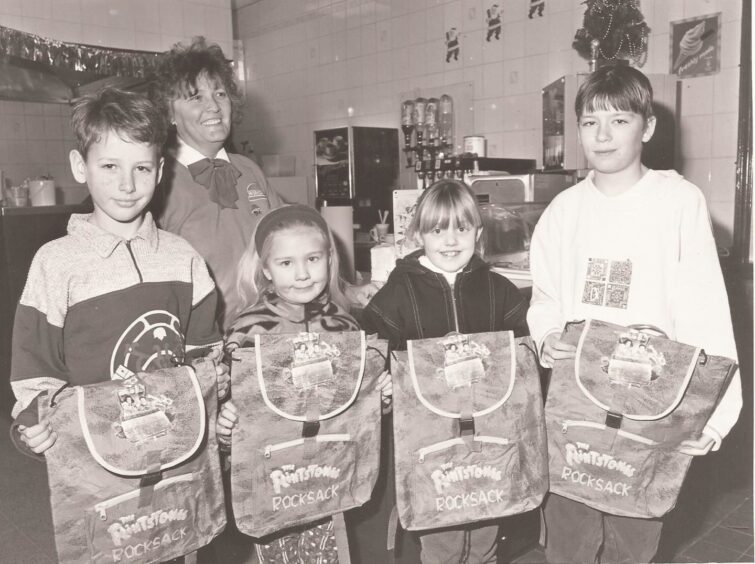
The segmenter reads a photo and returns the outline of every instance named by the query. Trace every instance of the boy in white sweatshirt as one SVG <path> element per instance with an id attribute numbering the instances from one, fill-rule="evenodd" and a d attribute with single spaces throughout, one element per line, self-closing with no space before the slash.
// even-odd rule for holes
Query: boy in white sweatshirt
<path id="1" fill-rule="evenodd" d="M 663 329 L 671 339 L 704 348 L 707 353 L 737 358 L 728 300 L 705 201 L 700 190 L 673 170 L 659 171 L 646 169 L 640 161 L 643 144 L 652 137 L 656 123 L 652 111 L 652 88 L 646 76 L 629 66 L 608 66 L 595 71 L 580 88 L 575 102 L 580 142 L 592 170 L 586 179 L 557 196 L 544 212 L 534 232 L 531 247 L 533 294 L 528 318 L 531 334 L 537 343 L 542 365 L 552 367 L 554 360 L 574 358 L 575 348 L 560 341 L 560 335 L 567 321 L 594 318 L 622 325 L 651 324 Z M 551 492 L 544 505 L 547 562 L 649 562 L 656 553 L 663 523 L 658 519 L 640 519 L 610 515 Z M 700 436 L 684 441 L 678 450 L 693 457 L 717 449 L 738 418 L 742 406 L 741 383 L 738 371 Z M 596 265 L 610 274 L 604 279 L 589 276 Z"/>

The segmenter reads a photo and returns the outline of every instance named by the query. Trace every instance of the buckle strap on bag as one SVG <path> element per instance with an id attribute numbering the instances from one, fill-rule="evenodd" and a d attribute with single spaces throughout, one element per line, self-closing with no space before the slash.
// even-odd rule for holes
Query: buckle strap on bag
<path id="1" fill-rule="evenodd" d="M 458 417 L 459 435 L 464 441 L 470 452 L 481 452 L 481 444 L 474 440 L 476 431 L 475 427 L 474 412 L 474 383 L 468 387 L 468 393 L 461 392 L 458 398 L 459 419 Z"/>
<path id="2" fill-rule="evenodd" d="M 140 479 L 139 488 L 140 487 L 138 507 L 145 507 L 151 505 L 153 498 L 155 485 L 159 483 L 163 477 L 161 469 L 162 461 L 162 452 L 158 450 L 151 450 L 144 454 L 144 461 L 147 471 Z"/>
<path id="3" fill-rule="evenodd" d="M 315 390 L 311 390 L 306 397 L 306 419 L 302 424 L 303 454 L 306 459 L 310 459 L 315 456 L 317 449 L 317 443 L 316 438 L 320 429 L 320 408 L 318 396 Z"/>
<path id="4" fill-rule="evenodd" d="M 462 414 L 458 420 L 459 430 L 459 435 L 463 438 L 473 438 L 475 433 L 475 425 L 474 418 L 471 414 L 467 413 L 466 414 Z"/>
<path id="5" fill-rule="evenodd" d="M 613 411 L 607 411 L 606 416 L 605 423 L 606 427 L 611 428 L 616 430 L 620 429 L 623 419 L 623 415 L 619 413 L 611 412 Z"/>

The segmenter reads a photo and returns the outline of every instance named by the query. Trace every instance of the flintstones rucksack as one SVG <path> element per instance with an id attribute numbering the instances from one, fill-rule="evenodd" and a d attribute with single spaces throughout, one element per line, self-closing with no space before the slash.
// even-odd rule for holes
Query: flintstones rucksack
<path id="1" fill-rule="evenodd" d="M 369 500 L 379 469 L 381 402 L 376 383 L 385 366 L 386 342 L 366 338 L 362 331 L 345 332 L 255 335 L 255 346 L 233 350 L 232 377 L 233 398 L 241 416 L 233 432 L 233 450 L 231 476 L 233 508 L 237 526 L 243 533 L 257 537 L 311 522 L 361 505 Z"/>
<path id="2" fill-rule="evenodd" d="M 734 360 L 704 354 L 703 350 L 667 339 L 659 332 L 646 327 L 628 328 L 596 320 L 568 323 L 562 336 L 563 341 L 577 346 L 576 358 L 556 361 L 553 370 L 545 409 L 548 433 L 549 466 L 551 491 L 611 514 L 643 518 L 660 517 L 673 508 L 692 457 L 675 450 L 683 440 L 699 436 L 737 368 Z"/>
<path id="3" fill-rule="evenodd" d="M 127 379 L 66 388 L 40 399 L 40 416 L 49 418 L 59 437 L 46 454 L 56 546 L 60 562 L 109 564 L 119 562 L 144 564 L 163 561 L 189 553 L 207 544 L 224 529 L 226 518 L 217 444 L 214 433 L 217 407 L 216 371 L 211 361 L 200 361 L 195 368 L 181 366 L 137 374 Z"/>
<path id="4" fill-rule="evenodd" d="M 402 526 L 410 531 L 458 525 L 525 512 L 539 506 L 548 488 L 546 445 L 542 395 L 535 353 L 530 337 L 515 339 L 512 331 L 464 335 L 455 333 L 442 338 L 407 341 L 407 352 L 394 352 L 392 362 L 394 397 L 394 430 L 397 509 Z"/>

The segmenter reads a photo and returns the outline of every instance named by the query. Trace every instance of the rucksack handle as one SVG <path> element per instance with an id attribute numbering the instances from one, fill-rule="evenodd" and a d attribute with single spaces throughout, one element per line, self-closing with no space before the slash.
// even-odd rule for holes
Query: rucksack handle
<path id="1" fill-rule="evenodd" d="M 492 405 L 482 410 L 471 413 L 472 416 L 477 417 L 486 415 L 500 408 L 508 399 L 511 395 L 513 391 L 516 378 L 517 366 L 515 339 L 513 331 L 506 331 L 509 340 L 510 362 L 510 375 L 508 388 L 502 397 Z M 409 340 L 407 343 L 407 360 L 409 367 L 409 372 L 415 392 L 422 405 L 432 412 L 444 417 L 458 419 L 462 416 L 461 412 L 453 412 L 442 409 L 432 405 L 423 394 L 420 388 L 418 378 L 415 371 L 413 353 L 413 341 Z"/>
<path id="2" fill-rule="evenodd" d="M 255 345 L 254 347 L 255 351 L 256 369 L 259 387 L 264 402 L 268 408 L 281 417 L 289 420 L 302 422 L 311 421 L 306 414 L 301 416 L 293 415 L 285 412 L 276 406 L 270 399 L 268 395 L 263 374 L 260 334 L 254 335 Z M 366 347 L 366 339 L 364 331 L 360 331 L 361 345 L 360 343 L 361 358 L 358 377 L 350 398 L 345 402 L 329 412 L 319 415 L 318 420 L 322 421 L 336 416 L 343 412 L 351 406 L 355 400 L 361 388 L 364 377 L 366 363 L 367 349 L 372 347 Z"/>
<path id="3" fill-rule="evenodd" d="M 179 456 L 162 464 L 157 467 L 143 468 L 136 470 L 131 470 L 115 466 L 106 460 L 97 450 L 86 415 L 87 414 L 84 389 L 80 386 L 75 388 L 77 393 L 77 402 L 79 421 L 84 439 L 91 455 L 101 467 L 119 476 L 130 477 L 141 476 L 147 473 L 170 469 L 181 464 L 193 456 L 201 446 L 205 438 L 207 424 L 206 409 L 202 390 L 194 368 L 190 366 L 183 366 L 189 376 L 197 402 L 197 416 L 199 425 L 194 443 Z"/>
<path id="4" fill-rule="evenodd" d="M 621 413 L 622 416 L 635 421 L 652 421 L 664 418 L 670 414 L 681 402 L 693 376 L 702 348 L 696 347 L 682 383 L 679 387 L 676 396 L 662 413 L 650 415 L 639 415 L 635 414 Z M 610 406 L 606 405 L 589 392 L 582 382 L 580 377 L 581 365 L 580 361 L 584 344 L 591 325 L 591 319 L 586 319 L 578 341 L 574 362 L 574 370 L 576 382 L 582 393 L 594 404 L 607 412 L 613 412 Z M 651 328 L 665 336 L 661 330 L 651 325 L 636 325 L 630 327 L 637 330 L 641 330 L 640 327 Z"/>

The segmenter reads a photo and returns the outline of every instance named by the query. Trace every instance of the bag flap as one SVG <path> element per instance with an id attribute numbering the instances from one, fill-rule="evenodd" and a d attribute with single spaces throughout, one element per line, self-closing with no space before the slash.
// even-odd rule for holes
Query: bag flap
<path id="1" fill-rule="evenodd" d="M 639 421 L 657 420 L 666 416 L 676 408 L 683 398 L 695 369 L 700 353 L 700 349 L 632 328 L 628 328 L 596 320 L 586 320 L 578 341 L 574 369 L 577 384 L 584 395 L 602 409 Z"/>
<path id="2" fill-rule="evenodd" d="M 407 341 L 407 359 L 411 380 L 418 398 L 426 408 L 441 416 L 455 418 L 462 416 L 462 411 L 469 410 L 473 416 L 485 415 L 501 407 L 512 393 L 516 377 L 516 352 L 514 335 L 512 331 L 466 334 L 451 333 L 445 337 L 411 341 Z"/>
<path id="3" fill-rule="evenodd" d="M 205 403 L 197 376 L 191 367 L 182 366 L 145 373 L 140 373 L 125 380 L 113 380 L 77 388 L 78 410 L 82 432 L 91 455 L 105 469 L 121 476 L 136 476 L 168 469 L 181 464 L 195 453 L 204 439 L 206 427 Z"/>
<path id="4" fill-rule="evenodd" d="M 323 420 L 336 416 L 348 408 L 356 398 L 361 386 L 365 368 L 366 356 L 365 336 L 363 331 L 341 332 L 255 335 L 256 372 L 263 400 L 270 409 L 282 417 L 296 421 Z"/>

